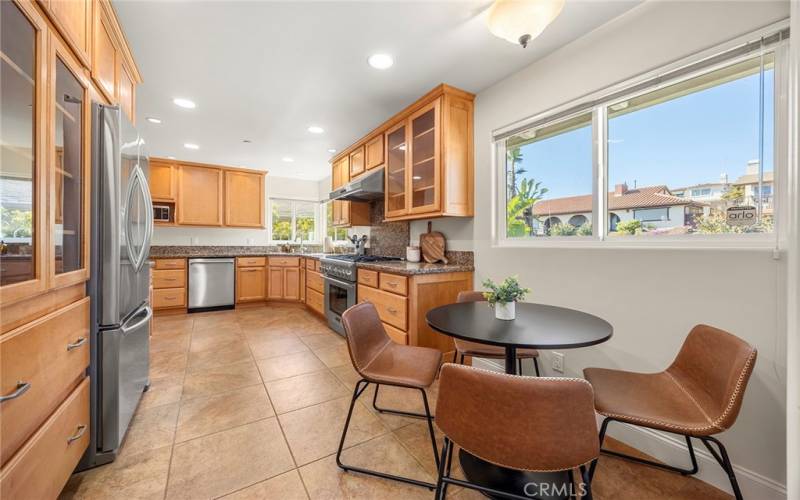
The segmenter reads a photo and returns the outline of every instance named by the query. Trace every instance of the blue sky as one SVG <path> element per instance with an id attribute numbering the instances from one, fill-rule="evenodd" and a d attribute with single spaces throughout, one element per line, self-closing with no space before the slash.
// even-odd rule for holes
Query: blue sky
<path id="1" fill-rule="evenodd" d="M 609 186 L 626 181 L 629 186 L 667 185 L 672 188 L 707 182 L 717 182 L 723 172 L 732 181 L 744 173 L 747 161 L 758 158 L 758 75 L 754 75 L 641 110 L 613 118 L 609 122 Z M 522 147 L 523 160 L 521 164 L 527 171 L 523 177 L 535 179 L 550 190 L 546 198 L 591 194 L 592 190 L 592 157 L 591 128 L 587 127 Z M 773 71 L 765 71 L 765 170 L 773 169 Z"/>

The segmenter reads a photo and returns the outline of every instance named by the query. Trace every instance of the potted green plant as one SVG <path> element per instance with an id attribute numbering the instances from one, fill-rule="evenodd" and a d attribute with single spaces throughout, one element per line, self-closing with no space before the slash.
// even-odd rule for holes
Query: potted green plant
<path id="1" fill-rule="evenodd" d="M 495 318 L 503 320 L 511 320 L 515 319 L 515 303 L 524 299 L 526 294 L 530 293 L 530 289 L 521 287 L 516 276 L 508 277 L 499 285 L 494 282 L 490 279 L 486 279 L 482 284 L 488 290 L 483 292 L 484 296 L 495 311 Z"/>

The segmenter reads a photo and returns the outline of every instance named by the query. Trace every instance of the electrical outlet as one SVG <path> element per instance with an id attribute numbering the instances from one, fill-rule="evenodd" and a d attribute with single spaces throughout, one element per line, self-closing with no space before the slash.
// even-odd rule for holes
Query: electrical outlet
<path id="1" fill-rule="evenodd" d="M 552 369 L 560 373 L 564 373 L 564 354 L 557 352 L 552 352 Z"/>
<path id="2" fill-rule="evenodd" d="M 247 238 L 247 245 L 250 246 L 254 244 L 254 242 L 253 238 Z"/>
<path id="3" fill-rule="evenodd" d="M 190 244 L 194 246 L 199 244 L 199 237 L 191 237 L 190 240 Z"/>

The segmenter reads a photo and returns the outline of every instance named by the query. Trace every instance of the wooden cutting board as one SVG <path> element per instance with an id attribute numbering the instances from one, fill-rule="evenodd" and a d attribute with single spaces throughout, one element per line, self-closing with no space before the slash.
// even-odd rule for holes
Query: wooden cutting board
<path id="1" fill-rule="evenodd" d="M 420 246 L 422 257 L 425 262 L 431 263 L 442 262 L 447 264 L 449 260 L 445 257 L 446 241 L 445 236 L 440 232 L 432 232 L 432 224 L 429 220 L 428 225 L 428 232 L 420 235 Z"/>

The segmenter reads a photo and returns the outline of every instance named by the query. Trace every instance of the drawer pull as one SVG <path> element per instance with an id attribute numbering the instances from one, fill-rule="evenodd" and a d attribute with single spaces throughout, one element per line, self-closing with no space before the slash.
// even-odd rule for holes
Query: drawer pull
<path id="1" fill-rule="evenodd" d="M 164 281 L 171 282 L 177 281 L 177 279 L 175 278 L 163 278 Z"/>
<path id="2" fill-rule="evenodd" d="M 79 425 L 77 428 L 77 433 L 72 436 L 68 437 L 67 440 L 68 445 L 75 441 L 79 440 L 85 433 L 88 426 L 84 425 Z"/>
<path id="3" fill-rule="evenodd" d="M 386 309 L 390 314 L 395 315 L 398 313 L 398 310 L 394 308 L 390 307 Z"/>
<path id="4" fill-rule="evenodd" d="M 17 386 L 15 391 L 10 394 L 4 396 L 0 396 L 0 403 L 17 398 L 26 392 L 32 385 L 28 382 L 18 381 Z"/>
<path id="5" fill-rule="evenodd" d="M 76 342 L 67 344 L 67 351 L 71 351 L 82 346 L 82 345 L 86 343 L 87 339 L 86 337 L 80 337 Z"/>
<path id="6" fill-rule="evenodd" d="M 398 286 L 398 283 L 394 282 L 387 282 L 387 285 L 394 288 Z"/>

